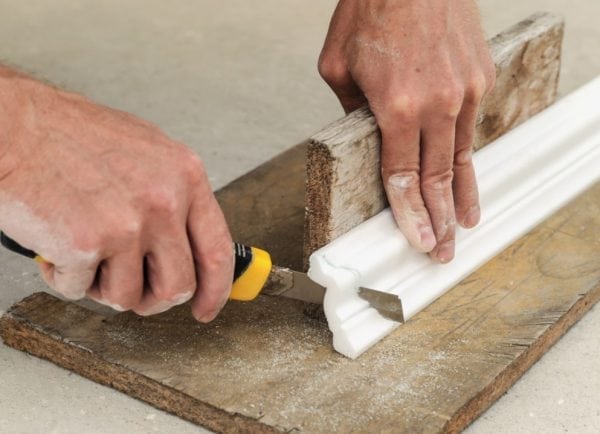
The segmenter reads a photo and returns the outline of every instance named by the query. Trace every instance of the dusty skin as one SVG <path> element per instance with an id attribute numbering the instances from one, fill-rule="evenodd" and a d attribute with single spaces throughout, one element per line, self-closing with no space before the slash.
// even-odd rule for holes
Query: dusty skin
<path id="1" fill-rule="evenodd" d="M 185 146 L 170 139 L 155 126 L 126 113 L 100 106 L 80 96 L 60 91 L 0 66 L 0 119 L 5 136 L 0 144 L 0 196 L 0 227 L 18 242 L 42 255 L 48 262 L 40 264 L 44 279 L 53 289 L 74 300 L 86 296 L 120 310 L 130 310 L 143 315 L 159 313 L 194 297 L 191 310 L 199 321 L 211 321 L 228 299 L 233 271 L 232 242 L 222 213 L 212 193 L 200 159 Z"/>
<path id="2" fill-rule="evenodd" d="M 319 63 L 320 73 L 334 91 L 347 113 L 368 102 L 382 131 L 382 174 L 388 197 L 397 222 L 413 247 L 444 263 L 454 259 L 455 222 L 467 228 L 475 226 L 480 218 L 477 188 L 471 157 L 476 118 L 482 98 L 494 85 L 495 71 L 479 21 L 479 15 L 475 2 L 471 0 L 450 2 L 442 0 L 412 1 L 394 1 L 380 0 L 366 1 L 342 0 L 335 11 Z"/>

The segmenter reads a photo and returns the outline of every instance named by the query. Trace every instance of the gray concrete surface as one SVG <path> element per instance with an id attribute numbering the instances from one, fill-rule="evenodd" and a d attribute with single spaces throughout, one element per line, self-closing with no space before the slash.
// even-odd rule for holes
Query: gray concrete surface
<path id="1" fill-rule="evenodd" d="M 316 74 L 316 60 L 335 1 L 331 0 L 263 0 L 259 2 L 206 0 L 167 2 L 155 0 L 52 1 L 30 0 L 19 2 L 0 0 L 0 62 L 11 64 L 101 102 L 134 113 L 156 122 L 174 137 L 187 143 L 203 156 L 215 189 L 304 138 L 342 113 L 336 100 Z M 197 433 L 205 431 L 119 393 L 86 380 L 53 365 L 0 345 L 0 432 L 15 433 L 127 433 L 164 432 Z M 600 432 L 600 307 L 589 313 L 532 369 L 505 396 L 468 429 L 468 433 Z M 600 2 L 596 0 L 523 0 L 519 2 L 484 0 L 480 1 L 486 29 L 490 35 L 536 10 L 544 9 L 562 13 L 568 19 L 560 90 L 563 95 L 600 73 Z M 45 289 L 32 263 L 0 251 L 0 311 L 32 292 Z"/>

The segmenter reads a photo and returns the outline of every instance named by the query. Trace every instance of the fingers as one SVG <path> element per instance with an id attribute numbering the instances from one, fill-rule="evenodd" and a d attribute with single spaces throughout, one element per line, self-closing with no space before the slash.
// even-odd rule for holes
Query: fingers
<path id="1" fill-rule="evenodd" d="M 436 244 L 436 240 L 429 215 L 422 198 L 420 182 L 420 130 L 418 121 L 414 116 L 400 113 L 398 117 L 394 116 L 395 122 L 387 123 L 382 121 L 382 175 L 386 191 L 391 208 L 399 227 L 414 248 L 423 252 L 430 252 Z"/>
<path id="2" fill-rule="evenodd" d="M 121 253 L 102 262 L 99 268 L 96 283 L 87 292 L 88 297 L 98 302 L 109 306 L 118 311 L 125 311 L 135 308 L 139 303 L 142 297 L 144 277 L 143 274 L 143 254 L 136 250 Z"/>
<path id="3" fill-rule="evenodd" d="M 467 90 L 463 104 L 456 123 L 455 144 L 453 189 L 457 222 L 465 228 L 473 228 L 480 221 L 480 211 L 477 184 L 472 159 L 472 150 L 477 117 L 480 104 L 486 90 L 486 82 L 483 76 L 479 79 L 473 80 Z"/>
<path id="4" fill-rule="evenodd" d="M 109 306 L 118 311 L 132 310 L 138 314 L 146 316 L 161 313 L 177 305 L 187 302 L 193 295 L 196 288 L 195 270 L 187 235 L 182 229 L 177 236 L 170 236 L 166 233 L 154 239 L 154 245 L 146 255 L 137 250 L 119 254 L 102 262 L 97 275 L 96 284 L 86 292 L 88 296 L 98 302 Z"/>
<path id="5" fill-rule="evenodd" d="M 455 243 L 455 224 L 456 220 L 452 188 L 454 151 L 456 119 L 452 113 L 442 112 L 442 116 L 428 116 L 428 122 L 424 124 L 422 135 L 422 169 L 421 190 L 425 204 L 429 213 L 437 243 L 434 249 L 430 252 L 430 256 L 442 263 L 446 263 L 454 259 Z"/>
<path id="6" fill-rule="evenodd" d="M 444 263 L 453 260 L 455 248 L 455 228 L 457 220 L 463 227 L 470 228 L 479 223 L 480 215 L 477 185 L 472 160 L 472 148 L 478 112 L 483 97 L 491 88 L 490 81 L 483 73 L 454 84 L 447 80 L 443 89 L 427 97 L 394 97 L 395 104 L 372 105 L 382 132 L 382 172 L 384 184 L 392 210 L 400 228 L 412 246 L 421 251 L 430 253 L 432 258 Z"/>
<path id="7" fill-rule="evenodd" d="M 430 252 L 431 257 L 443 263 L 450 262 L 454 258 L 455 242 L 455 208 L 452 188 L 456 119 L 462 103 L 461 91 L 452 92 L 449 85 L 447 89 L 440 97 L 440 101 L 435 104 L 428 105 L 429 111 L 423 108 L 416 97 L 410 98 L 406 96 L 396 100 L 395 106 L 387 106 L 385 113 L 376 113 L 382 132 L 382 174 L 389 202 L 399 227 L 413 247 L 422 252 Z"/>
<path id="8" fill-rule="evenodd" d="M 192 302 L 192 312 L 195 318 L 202 322 L 208 322 L 215 318 L 228 299 L 232 287 L 234 265 L 233 244 L 225 220 L 216 200 L 212 194 L 204 192 L 192 203 L 188 220 L 188 228 L 196 270 L 197 286 L 196 292 Z"/>
<path id="9" fill-rule="evenodd" d="M 133 310 L 140 315 L 151 315 L 164 312 L 174 306 L 185 303 L 192 298 L 196 289 L 196 280 L 194 264 L 187 234 L 183 230 L 176 237 L 161 237 L 157 239 L 157 243 L 146 256 L 145 264 L 146 276 L 146 287 L 140 302 Z"/>

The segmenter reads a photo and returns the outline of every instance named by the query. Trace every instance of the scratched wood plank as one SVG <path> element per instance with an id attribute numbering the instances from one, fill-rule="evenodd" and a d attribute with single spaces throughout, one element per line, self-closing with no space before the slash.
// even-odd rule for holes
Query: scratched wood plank
<path id="1" fill-rule="evenodd" d="M 308 148 L 308 171 L 306 197 L 307 208 L 304 239 L 305 265 L 311 253 L 379 212 L 388 205 L 380 176 L 380 134 L 373 116 L 367 108 L 363 108 L 326 127 L 311 138 Z M 481 108 L 475 135 L 475 150 L 479 149 L 549 105 L 555 100 L 559 75 L 561 50 L 564 23 L 561 17 L 548 13 L 537 13 L 496 36 L 489 41 L 490 50 L 496 66 L 497 80 L 495 89 L 485 98 Z"/>
<path id="2" fill-rule="evenodd" d="M 519 240 L 355 361 L 332 352 L 330 335 L 324 323 L 304 315 L 305 303 L 265 296 L 252 303 L 229 303 L 215 322 L 205 326 L 194 321 L 185 305 L 159 316 L 143 318 L 127 313 L 106 317 L 40 292 L 16 304 L 0 321 L 0 334 L 7 345 L 26 351 L 218 432 L 260 432 L 295 431 L 315 433 L 350 432 L 426 433 L 458 432 L 504 393 L 550 346 L 600 298 L 600 183 Z M 259 235 L 247 231 L 247 241 Z M 242 193 L 248 184 L 235 184 Z M 283 179 L 278 188 L 286 189 Z"/>

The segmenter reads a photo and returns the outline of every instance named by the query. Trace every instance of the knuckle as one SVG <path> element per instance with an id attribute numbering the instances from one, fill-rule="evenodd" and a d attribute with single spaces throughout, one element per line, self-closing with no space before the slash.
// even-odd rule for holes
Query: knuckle
<path id="1" fill-rule="evenodd" d="M 421 183 L 421 187 L 424 192 L 433 191 L 441 191 L 446 190 L 451 188 L 452 184 L 453 177 L 453 173 L 452 169 L 448 169 L 438 173 L 434 173 L 423 176 Z"/>
<path id="2" fill-rule="evenodd" d="M 416 119 L 420 114 L 423 104 L 419 98 L 408 94 L 401 94 L 388 98 L 388 102 L 385 106 L 385 113 L 387 114 L 387 118 L 392 122 L 398 122 L 398 118 L 406 122 Z"/>
<path id="3" fill-rule="evenodd" d="M 453 214 L 445 218 L 440 227 L 440 232 L 441 238 L 445 241 L 451 240 L 455 240 L 456 226 L 456 220 Z"/>
<path id="4" fill-rule="evenodd" d="M 337 86 L 341 85 L 347 81 L 348 71 L 346 64 L 342 60 L 324 52 L 320 57 L 318 63 L 318 71 L 323 80 L 331 86 Z"/>
<path id="5" fill-rule="evenodd" d="M 437 228 L 437 237 L 440 241 L 441 244 L 446 243 L 450 241 L 454 241 L 455 239 L 456 223 L 454 219 L 447 219 L 442 221 Z"/>
<path id="6" fill-rule="evenodd" d="M 96 252 L 109 255 L 113 254 L 117 251 L 122 251 L 126 246 L 137 245 L 142 233 L 142 221 L 140 217 L 137 213 L 130 211 L 125 211 L 115 216 L 111 216 L 102 222 L 101 226 L 97 227 L 93 234 L 89 235 L 86 239 L 86 245 L 91 249 L 93 248 Z"/>
<path id="7" fill-rule="evenodd" d="M 153 211 L 163 214 L 171 215 L 176 213 L 179 207 L 179 202 L 177 197 L 174 192 L 163 188 L 155 188 L 148 192 L 147 197 L 148 206 Z"/>
<path id="8" fill-rule="evenodd" d="M 86 230 L 82 228 L 82 229 L 73 232 L 73 246 L 76 251 L 93 253 L 95 256 L 99 252 L 104 240 L 101 231 L 97 230 Z M 48 259 L 53 259 L 51 258 L 45 258 Z"/>
<path id="9" fill-rule="evenodd" d="M 454 165 L 460 167 L 464 167 L 469 165 L 472 164 L 472 150 L 470 146 L 469 148 L 457 151 L 455 154 L 454 163 Z"/>
<path id="10" fill-rule="evenodd" d="M 437 106 L 443 113 L 452 117 L 456 117 L 460 111 L 463 101 L 465 92 L 464 87 L 457 84 L 449 82 L 434 93 L 434 100 Z"/>
<path id="11" fill-rule="evenodd" d="M 224 269 L 228 269 L 229 267 L 233 267 L 233 263 L 234 259 L 232 245 L 231 243 L 227 243 L 227 245 L 220 246 L 213 249 L 210 253 L 205 256 L 204 261 L 204 267 L 206 272 L 213 273 L 222 273 Z"/>
<path id="12" fill-rule="evenodd" d="M 69 227 L 68 238 L 71 240 L 67 244 L 59 246 L 58 251 L 54 252 L 54 255 L 44 256 L 44 252 L 38 252 L 52 263 L 62 262 L 55 255 L 63 256 L 64 260 L 73 261 L 78 261 L 89 258 L 90 262 L 96 260 L 104 240 L 104 235 L 108 227 L 109 232 L 113 227 L 109 218 L 105 219 L 100 218 L 97 222 L 95 219 L 83 218 L 74 215 L 70 217 L 68 221 Z"/>
<path id="13" fill-rule="evenodd" d="M 118 229 L 114 232 L 119 239 L 126 241 L 131 241 L 139 239 L 141 235 L 142 229 L 142 224 L 139 218 L 134 216 L 132 216 L 127 218 L 123 218 L 118 225 Z"/>
<path id="14" fill-rule="evenodd" d="M 487 88 L 487 81 L 485 75 L 482 73 L 472 77 L 466 87 L 465 96 L 465 101 L 472 104 L 478 104 L 481 100 L 486 92 Z"/>
<path id="15" fill-rule="evenodd" d="M 185 148 L 180 157 L 180 161 L 178 163 L 179 168 L 180 166 L 182 172 L 190 179 L 197 179 L 201 178 L 205 174 L 205 170 L 203 162 L 199 156 L 195 153 L 189 149 Z"/>
<path id="16" fill-rule="evenodd" d="M 419 173 L 418 169 L 392 169 L 382 168 L 382 176 L 385 181 L 386 185 L 391 188 L 401 190 L 405 190 L 419 185 Z"/>
<path id="17" fill-rule="evenodd" d="M 142 234 L 142 227 L 141 220 L 136 217 L 131 217 L 123 216 L 119 222 L 114 222 L 107 224 L 102 228 L 102 233 L 98 235 L 97 250 L 106 255 L 112 255 L 119 251 L 123 251 L 139 244 Z"/>

